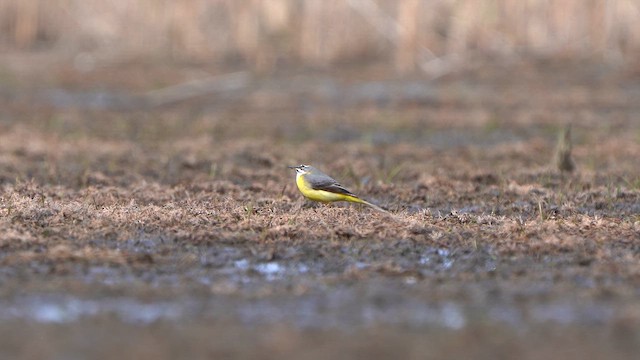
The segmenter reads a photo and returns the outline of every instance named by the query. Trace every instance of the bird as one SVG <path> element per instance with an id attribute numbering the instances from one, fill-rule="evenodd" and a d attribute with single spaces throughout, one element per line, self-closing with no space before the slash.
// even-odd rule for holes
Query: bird
<path id="1" fill-rule="evenodd" d="M 369 206 L 378 211 L 389 214 L 388 211 L 357 196 L 334 179 L 316 168 L 308 165 L 299 165 L 297 166 L 287 166 L 291 169 L 295 169 L 296 173 L 296 185 L 304 197 L 311 200 L 326 203 L 341 201 L 363 204 Z"/>

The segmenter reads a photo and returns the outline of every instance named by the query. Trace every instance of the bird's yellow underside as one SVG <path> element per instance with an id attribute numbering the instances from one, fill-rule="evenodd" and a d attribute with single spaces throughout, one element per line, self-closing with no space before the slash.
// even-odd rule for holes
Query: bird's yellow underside
<path id="1" fill-rule="evenodd" d="M 346 201 L 356 203 L 364 203 L 366 202 L 354 196 L 342 194 L 321 190 L 314 189 L 307 185 L 302 176 L 297 176 L 296 183 L 303 196 L 311 200 L 316 201 L 327 203 L 331 202 L 340 201 Z"/>

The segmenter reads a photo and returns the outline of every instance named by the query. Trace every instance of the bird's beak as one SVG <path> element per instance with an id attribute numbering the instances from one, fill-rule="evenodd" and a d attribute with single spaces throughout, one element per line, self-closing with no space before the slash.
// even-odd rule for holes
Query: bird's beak
<path id="1" fill-rule="evenodd" d="M 291 169 L 295 169 L 299 166 L 286 166 Z"/>

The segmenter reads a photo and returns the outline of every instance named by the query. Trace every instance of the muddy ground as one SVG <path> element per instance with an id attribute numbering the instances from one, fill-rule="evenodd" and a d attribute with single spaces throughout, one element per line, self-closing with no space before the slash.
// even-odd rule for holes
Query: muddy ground
<path id="1" fill-rule="evenodd" d="M 376 68 L 335 71 L 303 70 L 258 77 L 242 72 L 223 72 L 200 67 L 128 63 L 83 73 L 64 67 L 14 74 L 4 69 L 0 93 L 0 358 L 236 358 L 297 359 L 343 358 L 606 359 L 634 358 L 640 349 L 640 74 L 632 67 L 607 67 L 596 63 L 483 64 L 431 81 L 414 78 L 399 79 Z M 286 165 L 312 164 L 337 178 L 354 192 L 394 213 L 392 217 L 355 204 L 313 205 L 303 201 L 294 184 L 294 174 Z M 560 171 L 553 161 L 560 131 L 571 123 L 573 172 Z M 209 79 L 195 92 L 166 86 L 203 77 Z"/>

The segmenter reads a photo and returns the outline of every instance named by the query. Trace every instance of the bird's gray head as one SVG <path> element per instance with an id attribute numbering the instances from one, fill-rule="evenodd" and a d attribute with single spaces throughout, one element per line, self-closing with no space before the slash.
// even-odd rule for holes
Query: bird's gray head
<path id="1" fill-rule="evenodd" d="M 308 173 L 312 171 L 313 167 L 312 167 L 308 165 L 300 165 L 296 166 L 289 166 L 289 168 L 294 169 L 295 169 L 297 174 L 300 175 Z"/>

